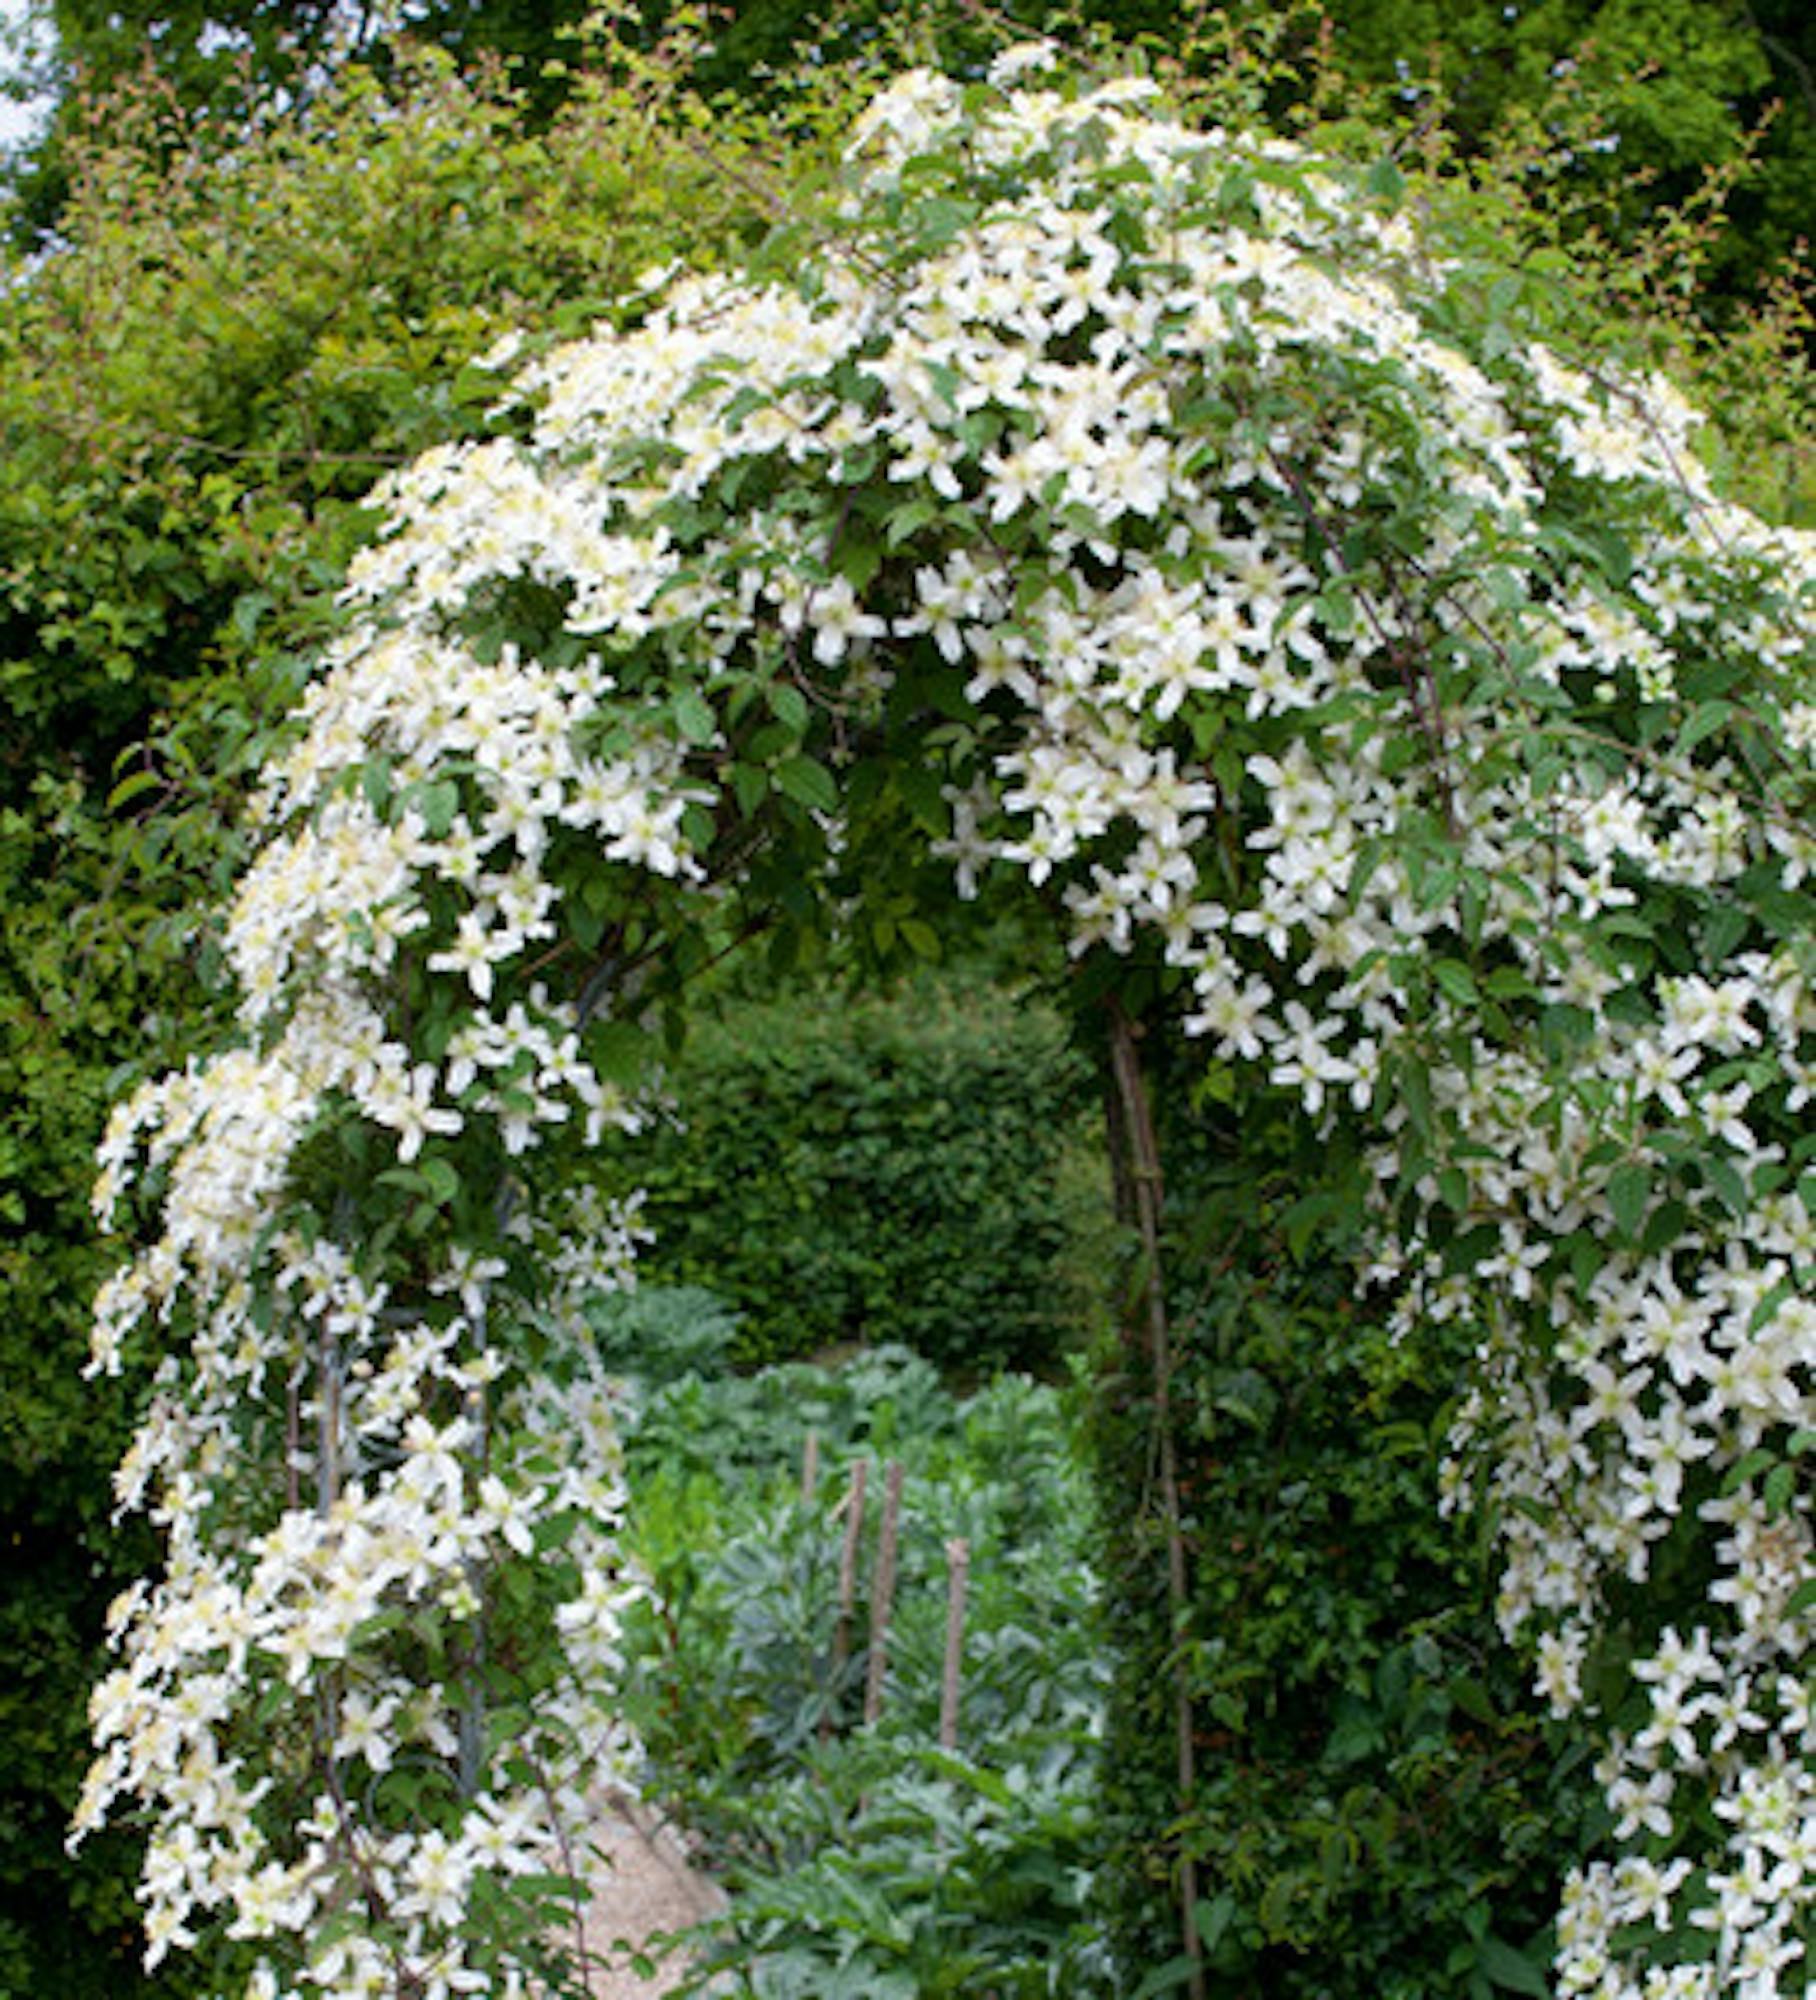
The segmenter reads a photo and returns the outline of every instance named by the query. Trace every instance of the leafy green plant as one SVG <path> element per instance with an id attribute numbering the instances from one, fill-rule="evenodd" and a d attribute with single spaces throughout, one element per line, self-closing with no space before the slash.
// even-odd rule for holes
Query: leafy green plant
<path id="1" fill-rule="evenodd" d="M 702 1961 L 701 1982 L 774 2000 L 790 1994 L 1019 1995 L 1106 1993 L 1107 1960 L 1091 1897 L 1097 1849 L 1097 1743 L 1103 1710 L 1083 1468 L 1059 1391 L 1010 1376 L 961 1401 L 922 1359 L 898 1347 L 862 1354 L 835 1372 L 795 1363 L 737 1378 L 676 1374 L 656 1341 L 643 1350 L 648 1388 L 627 1438 L 634 1544 L 648 1570 L 653 1597 L 631 1624 L 633 1704 L 652 1760 L 652 1782 L 695 1830 L 733 1889 L 731 1914 Z M 868 1610 L 861 1595 L 844 1654 L 835 1643 L 850 1464 L 871 1455 L 903 1464 L 904 1500 L 885 1699 L 874 1724 L 860 1722 Z M 971 1554 L 959 1742 L 941 1749 L 938 1735 L 945 1648 L 946 1546 L 960 1537 Z M 710 1301 L 660 1291 L 596 1308 L 611 1322 L 647 1313 L 689 1345 L 688 1312 L 713 1320 Z M 816 1492 L 801 1494 L 808 1434 L 818 1443 Z"/>
<path id="2" fill-rule="evenodd" d="M 685 1378 L 714 1377 L 728 1361 L 740 1330 L 740 1317 L 721 1298 L 702 1287 L 641 1284 L 633 1289 L 599 1295 L 587 1300 L 586 1315 L 592 1344 L 602 1368 L 635 1381 L 645 1390 L 667 1388 Z"/>

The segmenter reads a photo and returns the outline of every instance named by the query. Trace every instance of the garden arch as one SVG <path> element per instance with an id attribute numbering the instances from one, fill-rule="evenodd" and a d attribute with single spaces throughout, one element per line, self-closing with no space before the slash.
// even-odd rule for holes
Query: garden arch
<path id="1" fill-rule="evenodd" d="M 629 330 L 542 351 L 507 380 L 489 440 L 433 452 L 385 486 L 386 532 L 352 569 L 349 624 L 259 793 L 262 841 L 226 923 L 240 1006 L 233 1045 L 139 1091 L 109 1129 L 99 1203 L 152 1202 L 156 1232 L 99 1302 L 99 1366 L 151 1319 L 188 1336 L 119 1479 L 168 1537 L 167 1572 L 121 1602 L 82 1827 L 136 1795 L 154 1821 L 146 1894 L 154 1955 L 223 1920 L 250 1950 L 249 1994 L 564 1990 L 539 1879 L 592 1762 L 627 1750 L 608 1700 L 618 1610 L 610 1394 L 566 1350 L 558 1290 L 617 1282 L 632 1259 L 635 1206 L 534 1200 L 606 1126 L 637 1124 L 642 1011 L 661 984 L 759 929 L 810 934 L 862 907 L 911 942 L 935 866 L 966 896 L 1029 892 L 1060 916 L 1085 977 L 1173 1012 L 1237 1095 L 1276 1092 L 1357 1135 L 1377 1230 L 1372 1274 L 1402 1318 L 1464 1316 L 1480 1359 L 1456 1438 L 1459 1489 L 1493 1505 L 1505 1558 L 1504 1626 L 1533 1645 L 1547 1698 L 1605 1732 L 1611 1848 L 1567 1881 L 1556 1976 L 1562 1994 L 1768 1993 L 1806 1945 L 1816 1887 L 1816 1784 L 1810 1768 L 1811 1082 L 1809 542 L 1724 504 L 1693 453 L 1694 415 L 1665 384 L 1569 365 L 1542 339 L 1546 301 L 1451 220 L 1402 214 L 1398 177 L 1169 121 L 1137 79 L 1078 88 L 1021 50 L 979 86 L 909 75 L 860 122 L 841 237 L 780 282 L 654 278 Z"/>

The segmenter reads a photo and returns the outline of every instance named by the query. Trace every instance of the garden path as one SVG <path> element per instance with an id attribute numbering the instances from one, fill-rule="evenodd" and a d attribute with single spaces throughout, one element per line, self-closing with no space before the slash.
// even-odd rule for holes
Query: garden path
<path id="1" fill-rule="evenodd" d="M 604 1810 L 596 1835 L 604 1856 L 595 1899 L 586 1920 L 588 1946 L 603 1962 L 593 1979 L 594 2000 L 649 2000 L 672 1991 L 685 1971 L 685 1956 L 676 1953 L 648 1977 L 638 1973 L 631 1961 L 635 1950 L 653 1938 L 682 1929 L 724 1908 L 724 1898 L 716 1883 L 693 1865 L 675 1832 L 651 1808 L 616 1799 Z"/>

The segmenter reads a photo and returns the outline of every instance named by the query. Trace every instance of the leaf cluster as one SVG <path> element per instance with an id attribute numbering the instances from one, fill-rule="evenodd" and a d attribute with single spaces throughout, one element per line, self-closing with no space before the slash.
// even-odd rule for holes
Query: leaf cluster
<path id="1" fill-rule="evenodd" d="M 1084 1465 L 1061 1392 L 1009 1375 L 962 1399 L 922 1360 L 897 1347 L 869 1349 L 835 1372 L 803 1364 L 768 1367 L 748 1377 L 672 1370 L 670 1340 L 696 1318 L 724 1320 L 707 1294 L 646 1292 L 595 1308 L 608 1353 L 635 1345 L 656 1380 L 627 1439 L 634 1539 L 654 1585 L 649 1616 L 637 1631 L 632 1684 L 658 1793 L 674 1803 L 734 1892 L 727 1922 L 710 1944 L 698 1977 L 765 2000 L 827 1995 L 1096 1994 L 1112 1990 L 1090 1891 L 1096 1850 L 1096 1739 L 1102 1700 Z M 869 1615 L 862 1587 L 847 1651 L 834 1648 L 849 1469 L 860 1458 L 872 1465 L 861 1575 L 871 1572 L 884 1460 L 905 1467 L 899 1557 L 881 1717 L 861 1723 Z M 957 1747 L 938 1748 L 947 1544 L 967 1541 L 970 1579 Z M 812 1497 L 801 1494 L 802 1451 L 809 1432 L 817 1439 L 819 1479 Z"/>
<path id="2" fill-rule="evenodd" d="M 1102 1555 L 1114 1665 L 1106 1764 L 1106 1897 L 1123 1961 L 1144 1969 L 1143 1995 L 1182 1988 L 1190 1962 L 1178 1952 L 1177 1854 L 1193 1856 L 1203 1888 L 1195 1915 L 1204 1968 L 1221 1994 L 1291 2000 L 1355 1988 L 1404 2000 L 1485 2000 L 1504 1991 L 1542 1993 L 1555 1880 L 1588 1831 L 1594 1789 L 1579 1751 L 1542 1722 L 1496 1629 L 1486 1557 L 1440 1520 L 1437 1463 L 1465 1354 L 1436 1329 L 1422 1345 L 1393 1344 L 1357 1303 L 1344 1269 L 1360 1214 L 1353 1170 L 1289 1110 L 1236 1122 L 1214 1094 L 1177 1089 L 1163 1098 L 1170 1195 L 1167 1258 L 1175 1348 L 1171 1386 L 1189 1557 L 1190 1599 L 1177 1626 L 1169 1613 L 1151 1467 L 1151 1373 L 1139 1350 L 1108 1357 L 1093 1430 L 1105 1528 Z M 1170 1706 L 1182 1662 L 1196 1717 L 1196 1785 L 1180 1794 Z"/>

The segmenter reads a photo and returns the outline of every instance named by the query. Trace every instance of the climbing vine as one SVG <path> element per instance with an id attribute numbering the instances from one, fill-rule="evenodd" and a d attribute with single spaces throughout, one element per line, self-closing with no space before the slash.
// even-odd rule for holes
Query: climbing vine
<path id="1" fill-rule="evenodd" d="M 241 1003 L 234 1045 L 137 1093 L 109 1131 L 100 1205 L 149 1200 L 149 1240 L 99 1302 L 100 1366 L 155 1317 L 190 1335 L 120 1479 L 165 1530 L 168 1570 L 120 1605 L 83 1826 L 136 1796 L 153 1826 L 145 1890 L 153 1956 L 213 1925 L 246 1945 L 249 1995 L 577 1991 L 584 1955 L 550 1919 L 577 1890 L 583 1775 L 630 1753 L 610 1714 L 618 1569 L 610 1399 L 553 1292 L 623 1280 L 636 1230 L 634 1196 L 565 1225 L 554 1204 L 601 1131 L 639 1123 L 652 1007 L 696 966 L 760 933 L 786 953 L 875 916 L 911 943 L 936 897 L 1030 896 L 1060 921 L 1082 979 L 1172 1009 L 1225 1096 L 1283 1092 L 1360 1146 L 1380 1291 L 1405 1329 L 1434 1314 L 1468 1327 L 1479 1363 L 1454 1436 L 1453 1498 L 1489 1508 L 1505 1559 L 1501 1614 L 1555 1711 L 1599 1732 L 1610 1838 L 1564 1885 L 1554 1977 L 1563 1995 L 1769 1995 L 1798 1975 L 1816 1900 L 1809 1680 L 1812 1396 L 1810 705 L 1811 542 L 1724 505 L 1698 463 L 1695 415 L 1670 388 L 1547 342 L 1544 299 L 1438 206 L 1415 220 L 1398 174 L 1171 121 L 1138 78 L 1079 87 L 1024 49 L 975 86 L 910 74 L 858 123 L 843 240 L 789 249 L 785 278 L 654 278 L 631 331 L 493 359 L 502 385 L 491 437 L 431 453 L 380 489 L 389 529 L 349 577 L 350 622 L 263 783 L 261 844 L 226 921 Z"/>

